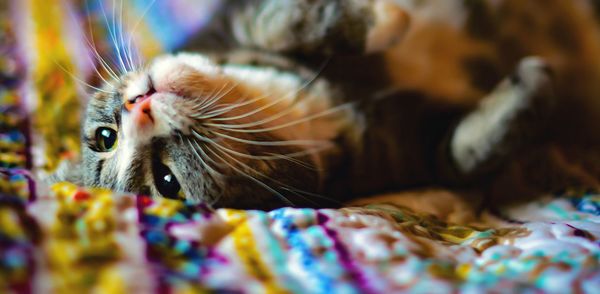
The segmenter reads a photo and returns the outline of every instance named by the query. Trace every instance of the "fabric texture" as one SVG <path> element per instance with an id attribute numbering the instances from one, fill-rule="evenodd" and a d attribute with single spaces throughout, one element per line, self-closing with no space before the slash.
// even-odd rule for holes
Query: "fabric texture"
<path id="1" fill-rule="evenodd" d="M 119 51 L 109 45 L 119 28 L 117 23 L 109 31 L 103 19 L 115 19 L 112 1 L 57 1 L 25 0 L 0 5 L 0 293 L 190 293 L 214 291 L 265 293 L 385 293 L 400 292 L 423 293 L 539 292 L 560 293 L 598 293 L 600 289 L 600 193 L 592 190 L 567 190 L 521 204 L 483 211 L 465 199 L 446 191 L 422 191 L 392 195 L 341 209 L 308 209 L 284 208 L 268 212 L 220 209 L 215 211 L 204 206 L 165 199 L 156 199 L 61 183 L 47 188 L 36 176 L 56 168 L 61 160 L 70 158 L 78 152 L 80 108 L 85 103 L 86 89 L 76 81 L 94 74 L 84 39 L 88 24 L 95 35 L 88 37 L 103 54 Z M 214 9 L 214 1 L 180 1 L 158 1 L 157 6 L 145 12 L 144 0 L 127 2 L 123 11 L 137 12 L 124 18 L 148 45 L 140 55 L 151 56 L 174 48 L 206 22 L 208 18 L 190 18 L 190 9 Z M 152 22 L 166 17 L 179 20 L 163 26 Z"/>

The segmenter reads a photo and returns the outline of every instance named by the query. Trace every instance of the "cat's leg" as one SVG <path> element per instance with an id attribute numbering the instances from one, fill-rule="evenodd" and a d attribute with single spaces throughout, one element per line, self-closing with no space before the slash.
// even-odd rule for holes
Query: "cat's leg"
<path id="1" fill-rule="evenodd" d="M 365 53 L 381 51 L 392 45 L 401 38 L 408 26 L 409 18 L 405 11 L 391 0 L 245 0 L 236 5 L 228 17 L 232 33 L 237 42 L 246 47 L 279 52 L 293 52 L 327 54 L 343 52 L 348 53 Z"/>
<path id="2" fill-rule="evenodd" d="M 509 159 L 513 153 L 529 143 L 539 134 L 545 122 L 548 118 L 555 101 L 552 91 L 550 67 L 542 60 L 533 56 L 522 60 L 514 73 L 499 84 L 496 89 L 483 99 L 475 109 L 462 118 L 453 130 L 443 146 L 440 163 L 441 177 L 449 182 L 460 183 L 472 180 L 495 169 L 503 162 Z"/>

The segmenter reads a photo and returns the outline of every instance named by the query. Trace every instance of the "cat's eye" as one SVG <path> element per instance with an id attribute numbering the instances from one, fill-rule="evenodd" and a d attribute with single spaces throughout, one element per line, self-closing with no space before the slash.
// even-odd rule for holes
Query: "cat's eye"
<path id="1" fill-rule="evenodd" d="M 168 167 L 162 163 L 157 161 L 153 165 L 153 172 L 154 182 L 157 189 L 160 194 L 164 197 L 172 199 L 182 199 L 184 198 L 181 191 L 181 187 L 176 177 Z"/>
<path id="2" fill-rule="evenodd" d="M 101 127 L 96 130 L 95 137 L 95 147 L 101 152 L 108 152 L 114 149 L 116 145 L 117 141 L 117 133 L 114 129 L 103 127 Z"/>

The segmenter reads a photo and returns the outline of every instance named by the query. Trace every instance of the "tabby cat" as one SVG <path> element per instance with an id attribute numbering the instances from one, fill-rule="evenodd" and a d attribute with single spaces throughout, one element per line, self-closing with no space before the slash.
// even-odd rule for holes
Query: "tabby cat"
<path id="1" fill-rule="evenodd" d="M 118 81 L 108 83 L 90 99 L 83 126 L 82 159 L 79 168 L 70 170 L 82 184 L 169 198 L 203 202 L 216 207 L 254 208 L 267 209 L 284 206 L 334 206 L 355 197 L 427 185 L 462 187 L 490 178 L 519 152 L 542 138 L 557 112 L 552 109 L 570 94 L 573 103 L 600 92 L 594 81 L 598 76 L 599 34 L 590 4 L 586 1 L 536 0 L 423 0 L 266 0 L 238 1 L 225 1 L 212 23 L 185 48 L 189 52 L 163 55 L 118 77 Z"/>

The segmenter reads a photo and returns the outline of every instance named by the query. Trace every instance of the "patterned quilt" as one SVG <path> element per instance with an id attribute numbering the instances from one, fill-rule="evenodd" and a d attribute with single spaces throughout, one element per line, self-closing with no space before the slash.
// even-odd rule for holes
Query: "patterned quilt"
<path id="1" fill-rule="evenodd" d="M 188 36 L 207 22 L 216 1 L 154 1 L 107 1 L 14 0 L 0 3 L 0 293 L 194 293 L 198 292 L 303 293 L 482 293 L 542 292 L 555 293 L 600 293 L 600 194 L 593 190 L 567 190 L 545 196 L 521 205 L 480 210 L 461 197 L 446 191 L 430 190 L 388 196 L 378 201 L 337 209 L 316 209 L 284 208 L 272 211 L 213 210 L 201 205 L 75 186 L 69 183 L 60 183 L 49 187 L 37 178 L 78 153 L 80 110 L 88 91 L 77 81 L 88 80 L 94 70 L 86 40 L 104 53 L 117 50 L 108 45 L 119 30 L 131 30 L 145 42 L 140 54 L 149 56 L 176 48 Z"/>

